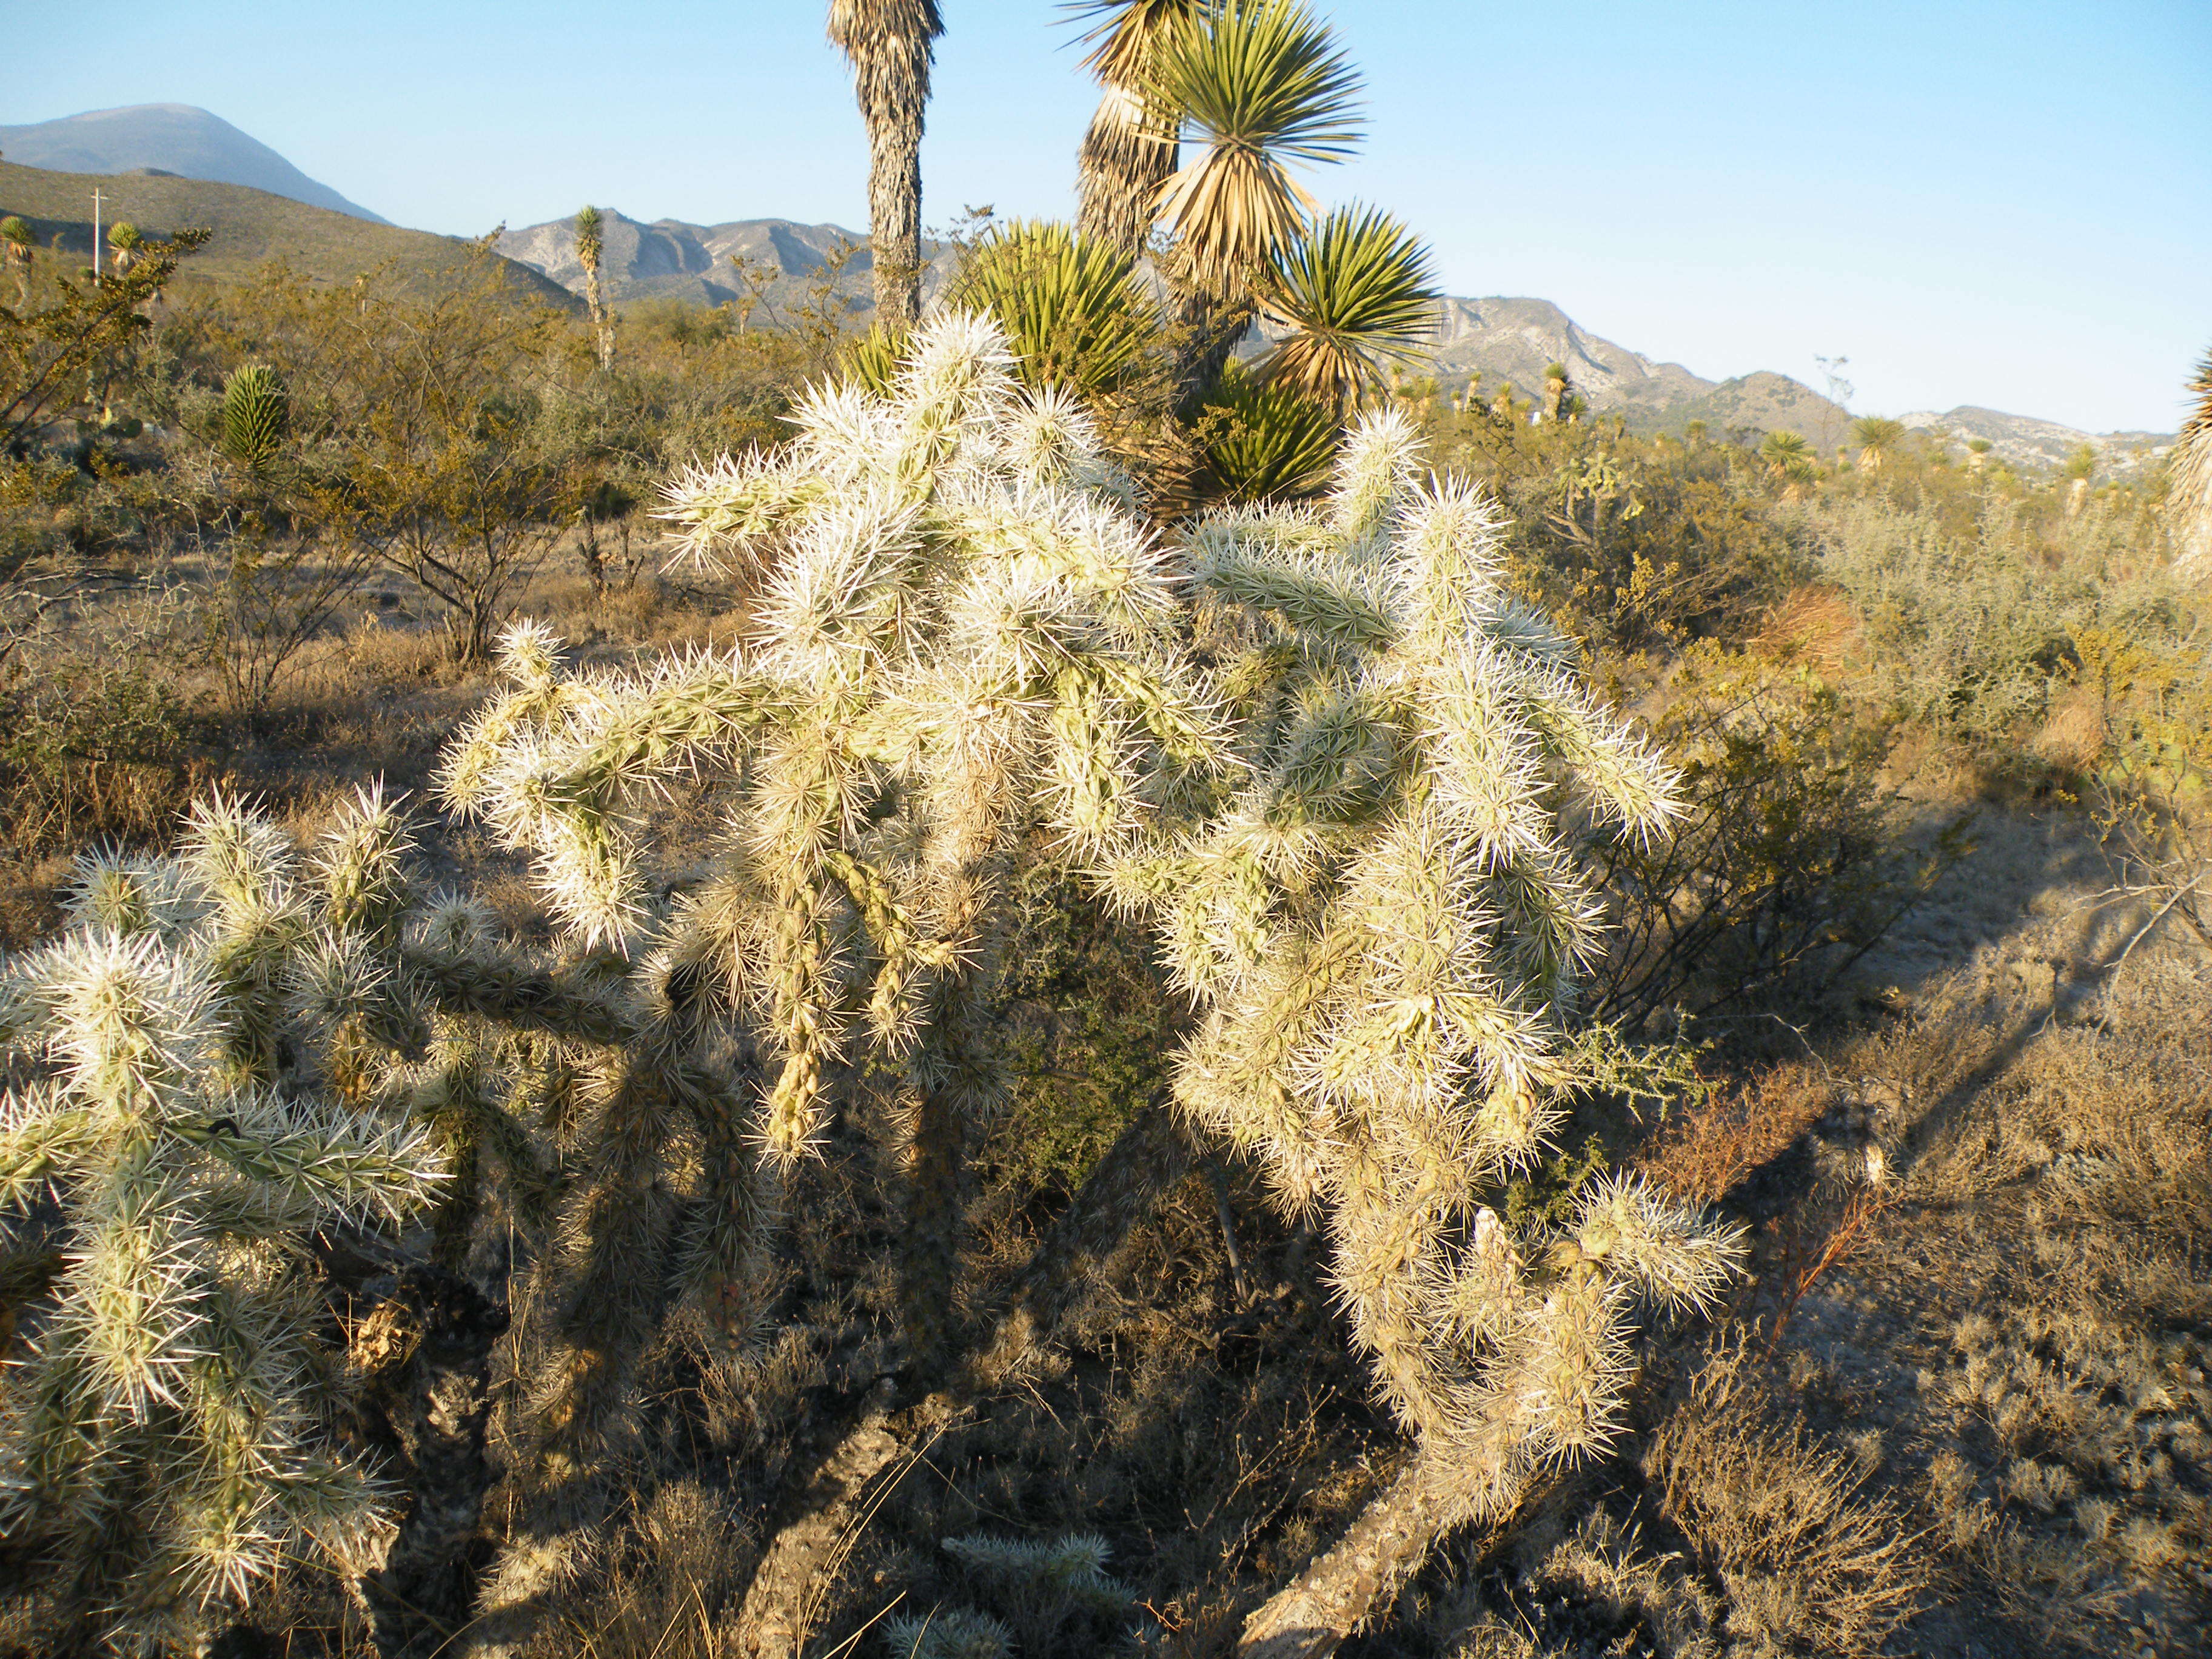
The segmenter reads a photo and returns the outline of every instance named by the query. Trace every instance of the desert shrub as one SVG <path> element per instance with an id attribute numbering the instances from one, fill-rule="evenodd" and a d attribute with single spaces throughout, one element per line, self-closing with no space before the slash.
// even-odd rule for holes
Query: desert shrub
<path id="1" fill-rule="evenodd" d="M 1742 638 L 1763 612 L 1806 574 L 1808 562 L 1782 525 L 1747 453 L 1730 445 L 1698 445 L 1632 435 L 1612 420 L 1528 425 L 1498 422 L 1477 404 L 1449 416 L 1431 403 L 1429 419 L 1437 434 L 1438 468 L 1482 482 L 1509 512 L 1504 545 L 1515 587 L 1592 647 L 1602 651 L 1666 650 L 1700 638 Z"/>
<path id="2" fill-rule="evenodd" d="M 0 716 L 9 732 L 0 746 L 0 780 L 5 790 L 0 817 L 12 847 L 23 853 L 77 846 L 100 836 L 137 843 L 165 837 L 185 800 L 212 769 L 193 751 L 207 735 L 205 720 L 167 672 L 144 664 L 44 659 L 19 668 L 0 689 Z"/>
<path id="3" fill-rule="evenodd" d="M 1964 534 L 1929 506 L 1907 506 L 1883 493 L 1844 499 L 1806 510 L 1799 527 L 1824 579 L 1844 591 L 1862 619 L 1861 669 L 1871 687 L 1898 713 L 1960 744 L 1998 771 L 2019 765 L 2081 662 L 2075 638 L 2094 629 L 2151 643 L 2172 639 L 2184 617 L 2183 599 L 2158 564 L 2155 525 L 2143 505 L 2129 495 L 2103 499 L 2076 518 L 2049 520 L 2020 501 L 1991 496 Z"/>
<path id="4" fill-rule="evenodd" d="M 1866 710 L 1811 670 L 1701 646 L 1686 653 L 1649 724 L 1653 739 L 1682 774 L 1687 809 L 1664 836 L 1600 843 L 1590 853 L 1598 883 L 1614 904 L 1617 922 L 1594 981 L 1593 1011 L 1632 1029 L 1666 1006 L 1708 1012 L 1761 996 L 1798 992 L 1831 979 L 1879 942 L 1960 850 L 1962 830 L 1956 826 L 1922 852 L 1903 842 L 1904 817 L 1881 775 L 1893 738 L 1893 722 Z"/>
<path id="5" fill-rule="evenodd" d="M 1910 1616 L 1929 1580 L 1904 1511 L 1894 1501 L 1867 1491 L 1869 1473 L 1844 1448 L 1823 1444 L 1780 1410 L 1766 1391 L 1757 1364 L 1741 1346 L 1724 1350 L 1689 1378 L 1686 1394 L 1644 1446 L 1641 1464 L 1662 1512 L 1684 1532 L 1726 1600 L 1722 1627 L 1753 1654 L 1872 1656 Z"/>
<path id="6" fill-rule="evenodd" d="M 2149 641 L 2116 628 L 2080 629 L 2075 637 L 2075 694 L 2095 738 L 2083 746 L 2094 758 L 2084 789 L 2122 890 L 2141 895 L 2156 908 L 2144 935 L 2170 918 L 2211 945 L 2212 942 L 2212 662 L 2194 638 L 2168 642 Z"/>

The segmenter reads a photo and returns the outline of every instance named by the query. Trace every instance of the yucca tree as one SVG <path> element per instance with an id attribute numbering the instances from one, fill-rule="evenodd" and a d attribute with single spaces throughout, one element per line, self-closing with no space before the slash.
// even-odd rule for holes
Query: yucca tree
<path id="1" fill-rule="evenodd" d="M 2178 574 L 2194 578 L 2212 576 L 2212 351 L 2208 351 L 2187 386 L 2196 401 L 2185 421 L 2170 466 L 2166 507 L 2176 549 L 2174 568 Z"/>
<path id="2" fill-rule="evenodd" d="M 1051 222 L 1016 222 L 991 228 L 944 296 L 948 307 L 990 314 L 1008 339 L 1023 382 L 1035 389 L 1058 388 L 1074 393 L 1094 411 L 1118 402 L 1157 376 L 1164 324 L 1155 303 L 1137 279 L 1135 258 L 1099 240 Z"/>
<path id="3" fill-rule="evenodd" d="M 388 1493 L 329 1438 L 337 1373 L 318 1334 L 323 1316 L 306 1247 L 319 1229 L 386 1226 L 419 1212 L 438 1191 L 442 1166 L 427 1134 L 371 1103 L 396 1056 L 372 1066 L 366 1045 L 396 1017 L 377 942 L 404 914 L 404 830 L 380 796 L 350 809 L 312 860 L 301 862 L 274 826 L 223 800 L 195 809 L 176 860 L 97 855 L 79 861 L 66 936 L 0 970 L 0 1034 L 9 1085 L 0 1111 L 0 1206 L 17 1268 L 39 1261 L 28 1353 L 10 1382 L 0 1431 L 0 1514 L 10 1540 L 58 1549 L 67 1568 L 58 1599 L 117 1644 L 192 1642 L 215 1612 L 286 1560 L 319 1556 L 356 1571 L 369 1565 L 391 1522 Z"/>
<path id="4" fill-rule="evenodd" d="M 1546 366 L 1543 415 L 1546 422 L 1556 422 L 1562 419 L 1564 408 L 1569 399 L 1571 389 L 1569 374 L 1565 363 L 1555 360 Z"/>
<path id="5" fill-rule="evenodd" d="M 1180 146 L 1181 109 L 1164 101 L 1154 89 L 1158 51 L 1165 39 L 1201 11 L 1203 0 L 1092 0 L 1069 9 L 1097 21 L 1084 39 L 1091 49 L 1083 62 L 1101 84 L 1102 95 L 1079 153 L 1079 230 L 1084 237 L 1133 258 L 1144 253 L 1158 215 L 1160 191 L 1176 168 Z"/>
<path id="6" fill-rule="evenodd" d="M 1386 364 L 1409 358 L 1433 333 L 1440 295 L 1426 249 L 1397 221 L 1375 210 L 1356 206 L 1333 210 L 1298 240 L 1276 249 L 1256 286 L 1263 312 L 1285 331 L 1267 357 L 1263 373 L 1312 398 L 1347 410 L 1379 382 Z"/>
<path id="7" fill-rule="evenodd" d="M 1628 1179 L 1585 1188 L 1567 1225 L 1516 1231 L 1502 1219 L 1504 1182 L 1540 1157 L 1593 1037 L 1573 1028 L 1576 976 L 1596 943 L 1599 903 L 1577 870 L 1577 823 L 1634 836 L 1660 832 L 1675 810 L 1674 779 L 1581 689 L 1573 647 L 1506 593 L 1497 510 L 1466 485 L 1417 483 L 1418 441 L 1404 416 L 1378 411 L 1354 429 L 1325 509 L 1218 514 L 1192 534 L 1200 583 L 1219 609 L 1249 781 L 1231 805 L 1176 848 L 1125 860 L 1113 879 L 1122 902 L 1159 915 L 1175 976 L 1210 1012 L 1178 1061 L 1175 1097 L 1195 1131 L 1255 1158 L 1286 1213 L 1317 1218 L 1330 1238 L 1338 1295 L 1382 1391 L 1420 1448 L 1412 1468 L 1346 1537 L 1246 1626 L 1244 1651 L 1277 1655 L 1325 1653 L 1404 1583 L 1441 1531 L 1510 1507 L 1534 1468 L 1596 1451 L 1619 1425 L 1634 1307 L 1702 1305 L 1731 1270 L 1735 1239 Z"/>
<path id="8" fill-rule="evenodd" d="M 1902 422 L 1891 417 L 1867 416 L 1856 420 L 1853 426 L 1853 439 L 1860 447 L 1858 464 L 1866 471 L 1881 471 L 1889 455 L 1904 436 L 1906 429 Z"/>
<path id="9" fill-rule="evenodd" d="M 129 222 L 118 221 L 108 229 L 107 239 L 112 253 L 111 265 L 118 275 L 126 272 L 137 262 L 145 240 L 136 226 Z"/>
<path id="10" fill-rule="evenodd" d="M 575 252 L 586 275 L 586 299 L 593 331 L 595 349 L 600 369 L 611 369 L 613 355 L 612 324 L 603 302 L 601 276 L 604 221 L 599 208 L 587 204 L 576 216 L 574 227 Z"/>
<path id="11" fill-rule="evenodd" d="M 1759 455 L 1770 476 L 1778 478 L 1784 477 L 1791 464 L 1811 459 L 1808 442 L 1802 434 L 1785 428 L 1767 433 L 1759 446 Z"/>
<path id="12" fill-rule="evenodd" d="M 27 306 L 29 300 L 29 277 L 36 246 L 36 239 L 28 224 L 19 216 L 10 215 L 0 219 L 0 252 L 15 281 L 19 305 Z"/>
<path id="13" fill-rule="evenodd" d="M 1023 389 L 1003 334 L 975 315 L 947 312 L 915 332 L 888 398 L 842 381 L 816 390 L 794 416 L 799 433 L 786 453 L 692 471 L 672 488 L 666 514 L 701 558 L 759 561 L 772 573 L 752 641 L 733 654 L 672 663 L 639 678 L 586 683 L 543 731 L 519 726 L 449 776 L 449 794 L 533 855 L 548 901 L 581 941 L 672 961 L 758 1016 L 767 1079 L 745 1127 L 774 1167 L 810 1155 L 828 1121 L 827 1087 L 858 1044 L 899 1064 L 907 1080 L 906 1331 L 917 1364 L 933 1364 L 945 1342 L 966 1146 L 1000 1088 L 991 1033 L 1006 878 L 1047 833 L 1057 858 L 1097 858 L 1178 804 L 1179 779 L 1207 763 L 1216 742 L 1209 708 L 1192 692 L 1174 645 L 1176 569 L 1136 516 L 1071 395 Z M 634 804 L 662 782 L 702 768 L 727 787 L 735 851 L 720 877 L 727 896 L 662 913 L 643 878 L 647 821 Z"/>
<path id="14" fill-rule="evenodd" d="M 868 136 L 870 149 L 869 204 L 877 321 L 894 330 L 911 327 L 919 318 L 921 268 L 921 191 L 919 159 L 936 40 L 944 33 L 937 0 L 830 0 L 829 35 L 853 65 L 856 96 Z"/>
<path id="15" fill-rule="evenodd" d="M 1147 98 L 1160 108 L 1179 111 L 1184 138 L 1178 167 L 1161 186 L 1154 213 L 1171 239 L 1164 268 L 1179 296 L 1177 323 L 1184 333 L 1182 377 L 1187 394 L 1202 389 L 1218 375 L 1255 314 L 1255 289 L 1270 259 L 1300 237 L 1318 206 L 1293 175 L 1293 167 L 1340 160 L 1350 154 L 1359 134 L 1358 77 L 1331 32 L 1300 0 L 1227 0 L 1197 10 L 1165 32 L 1155 48 Z"/>
<path id="16" fill-rule="evenodd" d="M 1188 144 L 1179 167 L 1159 189 L 1158 212 L 1175 237 L 1180 262 L 1194 283 L 1218 295 L 1252 280 L 1266 260 L 1299 236 L 1318 205 L 1291 173 L 1291 167 L 1343 160 L 1352 152 L 1360 134 L 1358 76 L 1328 28 L 1299 0 L 1221 0 L 1220 5 L 1198 9 L 1167 33 L 1155 51 L 1152 90 L 1162 104 L 1180 112 Z"/>

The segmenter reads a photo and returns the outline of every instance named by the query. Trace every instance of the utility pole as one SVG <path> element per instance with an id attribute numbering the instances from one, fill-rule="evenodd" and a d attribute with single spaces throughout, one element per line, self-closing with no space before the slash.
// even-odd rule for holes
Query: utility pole
<path id="1" fill-rule="evenodd" d="M 96 186 L 93 195 L 94 210 L 94 273 L 96 279 L 100 273 L 101 263 L 101 214 L 102 197 L 100 189 Z"/>

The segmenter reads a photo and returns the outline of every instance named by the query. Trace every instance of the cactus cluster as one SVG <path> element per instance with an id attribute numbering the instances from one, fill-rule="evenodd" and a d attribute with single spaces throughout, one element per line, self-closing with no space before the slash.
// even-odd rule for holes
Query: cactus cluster
<path id="1" fill-rule="evenodd" d="M 1241 793 L 1196 836 L 1113 872 L 1123 902 L 1160 914 L 1176 975 L 1211 1012 L 1179 1064 L 1176 1099 L 1196 1128 L 1257 1158 L 1285 1209 L 1325 1222 L 1335 1251 L 1335 1288 L 1385 1395 L 1407 1428 L 1426 1440 L 1470 1438 L 1469 1467 L 1493 1472 L 1526 1457 L 1575 1455 L 1602 1443 L 1616 1425 L 1632 1305 L 1702 1304 L 1728 1274 L 1731 1243 L 1634 1182 L 1591 1187 L 1575 1224 L 1558 1237 L 1510 1237 L 1494 1206 L 1505 1178 L 1538 1158 L 1577 1079 L 1568 1038 L 1577 973 L 1595 946 L 1601 910 L 1577 869 L 1575 826 L 1651 834 L 1675 811 L 1669 773 L 1577 688 L 1573 647 L 1503 589 L 1497 510 L 1468 485 L 1417 483 L 1418 441 L 1400 415 L 1366 416 L 1352 433 L 1326 507 L 1216 514 L 1194 530 L 1193 549 L 1243 739 Z"/>
<path id="2" fill-rule="evenodd" d="M 637 1359 L 676 1316 L 710 1338 L 753 1327 L 780 1180 L 822 1148 L 836 1113 L 884 1094 L 908 1207 L 900 1236 L 907 1360 L 937 1376 L 952 1356 L 963 1182 L 1003 1085 L 997 1043 L 1006 912 L 1025 867 L 1086 871 L 1158 928 L 1200 1024 L 1177 1062 L 1176 1104 L 1199 1136 L 1263 1170 L 1285 1210 L 1319 1220 L 1334 1249 L 1334 1280 L 1379 1389 L 1422 1446 L 1419 1526 L 1386 1517 L 1389 1557 L 1323 1623 L 1392 1578 L 1454 1522 L 1503 1501 L 1529 1468 L 1595 1449 L 1612 1433 L 1638 1306 L 1695 1306 L 1731 1271 L 1735 1243 L 1631 1180 L 1589 1184 L 1562 1225 L 1510 1226 L 1503 1185 L 1540 1155 L 1564 1100 L 1591 1075 L 1573 994 L 1600 925 L 1582 839 L 1662 827 L 1674 782 L 1577 685 L 1573 651 L 1541 618 L 1509 601 L 1492 509 L 1471 490 L 1420 482 L 1410 428 L 1389 414 L 1368 417 L 1347 443 L 1328 504 L 1220 514 L 1164 538 L 1067 396 L 1026 388 L 989 322 L 948 313 L 911 337 L 887 388 L 831 382 L 802 404 L 782 450 L 688 471 L 670 487 L 664 513 L 691 557 L 763 572 L 753 629 L 739 645 L 625 673 L 564 665 L 559 641 L 528 623 L 505 636 L 504 683 L 447 751 L 443 800 L 529 857 L 556 941 L 543 950 L 501 939 L 481 906 L 423 892 L 405 822 L 380 795 L 364 795 L 307 858 L 234 803 L 202 807 L 177 859 L 86 861 L 66 939 L 9 964 L 0 1002 L 10 1091 L 0 1121 L 0 1186 L 16 1258 L 47 1260 L 29 1384 L 10 1395 L 4 1486 L 12 1526 L 60 1527 L 123 1624 L 185 1623 L 304 1539 L 359 1548 L 380 1513 L 372 1483 L 318 1438 L 331 1376 L 299 1257 L 308 1231 L 422 1218 L 416 1241 L 462 1266 L 489 1199 L 526 1224 L 514 1266 L 537 1282 L 511 1356 L 527 1386 L 510 1476 L 533 1516 L 491 1579 L 484 1631 L 531 1603 L 533 1567 L 587 1526 L 592 1472 L 625 1414 Z M 1118 1595 L 1097 1540 L 948 1543 L 984 1601 L 1009 1622 L 1025 1651 Z M 224 399 L 234 454 L 267 457 L 282 439 L 282 386 L 265 369 L 242 370 Z M 725 825 L 710 853 L 663 843 L 653 805 L 664 791 L 697 791 Z M 920 1651 L 1003 1652 L 1007 1626 L 946 1613 L 898 1638 Z"/>
<path id="3" fill-rule="evenodd" d="M 280 830 L 229 801 L 196 809 L 174 859 L 90 855 L 78 865 L 65 936 L 7 963 L 0 989 L 7 1089 L 0 1110 L 0 1199 L 14 1289 L 33 1292 L 24 1318 L 29 1348 L 0 1419 L 0 1511 L 9 1539 L 57 1547 L 70 1570 L 63 1600 L 114 1634 L 181 1639 L 217 1604 L 308 1547 L 358 1565 L 388 1523 L 388 1494 L 331 1441 L 338 1374 L 314 1334 L 320 1322 L 307 1245 L 319 1229 L 390 1226 L 422 1212 L 438 1193 L 442 1164 L 428 1133 L 375 1103 L 387 1065 L 369 1066 L 368 1045 L 400 1019 L 381 948 L 404 907 L 404 830 L 386 802 L 360 799 L 308 861 L 297 859 Z"/>
<path id="4" fill-rule="evenodd" d="M 611 950 L 699 988 L 757 1039 L 765 1083 L 743 1127 L 778 1168 L 809 1154 L 826 1129 L 831 1080 L 864 1055 L 893 1066 L 902 1080 L 910 1200 L 908 1335 L 924 1360 L 944 1343 L 965 1149 L 1001 1091 L 991 1017 L 1008 872 L 1027 857 L 1100 858 L 1188 805 L 1221 748 L 1213 712 L 1179 653 L 1176 576 L 1073 400 L 1019 386 L 1005 339 L 985 321 L 954 313 L 919 330 L 887 396 L 833 383 L 803 404 L 786 452 L 690 471 L 672 487 L 665 512 L 695 557 L 772 565 L 753 638 L 730 653 L 695 655 L 639 674 L 562 681 L 540 664 L 544 642 L 514 637 L 514 693 L 484 713 L 446 769 L 447 798 L 532 855 L 548 904 L 580 944 Z M 706 877 L 672 900 L 656 896 L 647 879 L 652 793 L 682 779 L 715 789 L 727 818 L 726 853 Z"/>

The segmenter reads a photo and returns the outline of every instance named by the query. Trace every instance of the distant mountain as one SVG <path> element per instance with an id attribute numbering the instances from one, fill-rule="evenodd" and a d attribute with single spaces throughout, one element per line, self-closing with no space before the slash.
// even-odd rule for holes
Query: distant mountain
<path id="1" fill-rule="evenodd" d="M 205 287 L 246 281 L 270 260 L 280 258 L 306 275 L 330 283 L 345 281 L 373 267 L 388 264 L 402 283 L 455 267 L 468 255 L 467 241 L 343 215 L 251 188 L 160 174 L 86 175 L 0 162 L 0 215 L 22 216 L 38 240 L 40 261 L 52 260 L 57 247 L 72 266 L 89 262 L 93 246 L 90 195 L 96 185 L 104 194 L 106 223 L 128 219 L 149 238 L 159 239 L 185 226 L 204 226 L 214 233 L 206 246 L 184 262 L 170 291 L 179 297 Z M 582 307 L 568 291 L 528 265 L 504 262 L 519 289 L 533 298 L 574 311 Z"/>
<path id="2" fill-rule="evenodd" d="M 139 171 L 246 186 L 381 225 L 390 222 L 299 171 L 281 155 L 207 111 L 192 106 L 164 103 L 90 112 L 31 125 L 0 126 L 0 157 L 21 165 L 76 173 L 112 174 Z"/>
<path id="3" fill-rule="evenodd" d="M 1634 432 L 1679 432 L 1699 420 L 1715 434 L 1794 429 L 1826 454 L 1850 441 L 1851 412 L 1786 375 L 1764 371 L 1717 382 L 1586 332 L 1554 304 L 1537 298 L 1489 297 L 1445 300 L 1432 356 L 1434 370 L 1449 387 L 1479 374 L 1480 396 L 1492 397 L 1508 383 L 1523 398 L 1540 393 L 1547 365 L 1565 363 L 1573 389 L 1598 413 L 1620 412 Z M 872 264 L 861 234 L 831 225 L 805 226 L 781 220 L 748 220 L 704 227 L 665 218 L 646 225 L 604 209 L 602 286 L 611 304 L 673 298 L 714 305 L 739 299 L 743 291 L 729 260 L 736 253 L 769 274 L 768 303 L 787 304 L 822 277 L 835 249 L 851 250 L 831 289 L 857 320 L 872 313 Z M 1941 428 L 1959 439 L 1988 436 L 1996 454 L 2019 466 L 2039 468 L 2060 465 L 2084 441 L 2099 448 L 2111 471 L 2125 471 L 2160 453 L 2166 436 L 2140 433 L 2088 434 L 2055 423 L 1962 408 L 1944 416 L 1908 415 L 1907 425 Z M 500 251 L 580 295 L 585 277 L 574 255 L 573 222 L 563 219 L 506 233 L 496 245 Z M 935 293 L 951 268 L 952 252 L 940 248 L 925 277 L 925 295 Z"/>
<path id="4" fill-rule="evenodd" d="M 844 260 L 834 280 L 835 293 L 864 316 L 872 313 L 872 261 L 865 237 L 830 224 L 809 226 L 777 219 L 750 220 L 705 226 L 665 219 L 647 224 L 603 208 L 601 286 L 608 303 L 619 306 L 645 300 L 677 299 L 715 305 L 739 301 L 750 292 L 730 262 L 733 255 L 747 260 L 763 279 L 768 304 L 793 301 L 842 255 Z M 580 295 L 585 289 L 584 271 L 575 255 L 573 221 L 564 219 L 507 232 L 495 246 L 501 254 L 532 266 Z M 935 262 L 924 276 L 925 296 L 933 295 L 951 267 L 950 252 L 937 249 Z"/>
<path id="5" fill-rule="evenodd" d="M 2175 441 L 2174 434 L 2129 430 L 2094 435 L 2048 421 L 1963 405 L 1942 414 L 1919 410 L 1899 417 L 1909 428 L 1942 433 L 1960 444 L 1977 438 L 1989 441 L 1992 455 L 2021 469 L 2037 470 L 2063 465 L 2085 441 L 2098 452 L 2100 468 L 2108 474 L 2124 474 L 2160 461 Z"/>
<path id="6" fill-rule="evenodd" d="M 1540 299 L 1495 297 L 1445 300 L 1433 362 L 1442 379 L 1480 374 L 1480 394 L 1488 398 L 1509 383 L 1523 397 L 1540 392 L 1547 365 L 1555 361 L 1566 366 L 1571 387 L 1596 413 L 1621 412 L 1633 431 L 1680 431 L 1692 421 L 1703 420 L 1717 436 L 1735 427 L 1763 432 L 1786 428 L 1832 445 L 1847 430 L 1850 416 L 1842 408 L 1790 378 L 1765 371 L 1718 383 L 1703 379 L 1679 363 L 1660 362 L 1585 331 L 1554 304 Z"/>

